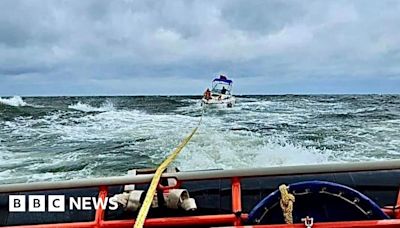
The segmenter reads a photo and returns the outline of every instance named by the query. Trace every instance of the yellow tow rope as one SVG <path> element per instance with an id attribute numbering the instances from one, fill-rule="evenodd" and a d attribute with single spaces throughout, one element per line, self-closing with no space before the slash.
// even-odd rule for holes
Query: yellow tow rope
<path id="1" fill-rule="evenodd" d="M 150 207 L 152 203 L 155 193 L 162 174 L 167 167 L 174 161 L 177 156 L 186 145 L 191 139 L 192 137 L 196 132 L 201 123 L 204 111 L 204 108 L 198 124 L 192 131 L 180 144 L 161 164 L 157 169 L 154 175 L 147 193 L 133 227 L 136 228 L 142 228 L 144 224 L 146 218 Z"/>

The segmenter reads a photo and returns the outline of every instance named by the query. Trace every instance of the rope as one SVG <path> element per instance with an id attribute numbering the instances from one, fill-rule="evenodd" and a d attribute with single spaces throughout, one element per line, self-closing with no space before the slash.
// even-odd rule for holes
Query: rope
<path id="1" fill-rule="evenodd" d="M 292 215 L 293 207 L 293 203 L 295 202 L 295 198 L 294 195 L 289 193 L 288 190 L 289 188 L 285 185 L 283 184 L 279 186 L 279 190 L 281 194 L 280 206 L 281 206 L 285 222 L 287 223 L 285 224 L 293 224 L 293 219 Z"/>
<path id="2" fill-rule="evenodd" d="M 150 207 L 152 203 L 154 196 L 156 193 L 157 186 L 160 180 L 162 174 L 169 165 L 174 161 L 177 156 L 181 151 L 187 144 L 191 139 L 196 132 L 200 125 L 202 121 L 202 118 L 204 113 L 204 109 L 203 107 L 201 116 L 197 126 L 191 132 L 180 144 L 161 164 L 157 169 L 154 175 L 149 188 L 138 215 L 136 219 L 136 221 L 133 227 L 136 228 L 142 228 L 144 224 L 146 218 Z"/>

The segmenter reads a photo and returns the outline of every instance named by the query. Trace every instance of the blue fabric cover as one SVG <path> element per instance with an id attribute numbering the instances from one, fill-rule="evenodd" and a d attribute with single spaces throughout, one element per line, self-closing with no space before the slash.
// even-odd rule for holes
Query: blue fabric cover
<path id="1" fill-rule="evenodd" d="M 214 82 L 223 82 L 229 84 L 230 84 L 234 81 L 227 79 L 223 79 L 217 78 L 212 81 Z"/>

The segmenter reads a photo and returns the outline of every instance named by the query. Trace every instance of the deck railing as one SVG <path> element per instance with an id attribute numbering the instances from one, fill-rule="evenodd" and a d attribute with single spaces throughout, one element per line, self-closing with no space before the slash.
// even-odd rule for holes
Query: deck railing
<path id="1" fill-rule="evenodd" d="M 201 226 L 216 226 L 220 225 L 235 226 L 241 226 L 248 216 L 242 213 L 241 186 L 241 179 L 246 177 L 263 176 L 277 176 L 288 175 L 332 173 L 365 171 L 396 170 L 400 170 L 400 160 L 391 160 L 393 161 L 375 162 L 345 163 L 335 163 L 319 165 L 295 166 L 278 167 L 237 170 L 218 170 L 191 172 L 165 173 L 162 178 L 175 178 L 180 181 L 214 179 L 231 179 L 232 214 L 191 216 L 187 217 L 148 218 L 144 225 L 150 227 L 159 227 L 163 226 L 172 227 L 178 226 L 185 227 L 195 224 Z M 44 182 L 20 184 L 12 184 L 0 185 L 0 193 L 24 192 L 35 191 L 44 191 L 62 189 L 74 189 L 92 187 L 99 187 L 99 193 L 98 197 L 103 200 L 107 197 L 109 187 L 117 185 L 138 184 L 149 183 L 153 175 L 150 174 L 134 176 L 126 176 L 86 179 L 87 180 L 77 180 L 50 182 Z M 40 227 L 45 228 L 55 227 L 66 228 L 88 228 L 101 227 L 105 228 L 118 227 L 132 227 L 135 221 L 133 219 L 108 221 L 103 219 L 105 212 L 101 207 L 95 211 L 95 221 L 52 224 L 9 226 L 13 227 L 36 228 Z M 391 208 L 384 208 L 382 209 L 394 219 L 387 220 L 371 220 L 367 221 L 335 222 L 319 223 L 317 227 L 400 227 L 400 187 L 396 204 Z M 289 227 L 286 225 L 258 225 L 253 227 L 263 227 L 268 228 Z M 290 227 L 305 227 L 301 224 L 297 224 Z"/>

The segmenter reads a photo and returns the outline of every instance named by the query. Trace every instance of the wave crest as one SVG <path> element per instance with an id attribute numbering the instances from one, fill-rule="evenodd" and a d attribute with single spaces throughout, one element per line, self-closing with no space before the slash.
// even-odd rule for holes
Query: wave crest
<path id="1" fill-rule="evenodd" d="M 88 104 L 83 103 L 79 101 L 78 103 L 71 105 L 68 106 L 68 108 L 84 112 L 102 112 L 113 111 L 115 110 L 114 106 L 112 102 L 108 101 L 104 103 L 99 107 L 94 107 Z"/>
<path id="2" fill-rule="evenodd" d="M 23 101 L 23 99 L 19 96 L 14 96 L 10 98 L 1 98 L 0 96 L 0 103 L 11 106 L 17 107 L 22 106 L 24 106 L 29 105 L 27 103 Z"/>

